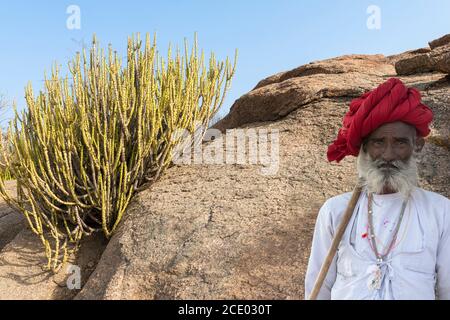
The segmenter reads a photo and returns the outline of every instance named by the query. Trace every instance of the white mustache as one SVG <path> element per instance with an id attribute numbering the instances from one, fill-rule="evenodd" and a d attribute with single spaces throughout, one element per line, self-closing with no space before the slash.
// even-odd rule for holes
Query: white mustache
<path id="1" fill-rule="evenodd" d="M 403 162 L 405 161 L 399 160 L 387 161 L 380 159 L 376 159 L 378 160 L 373 160 L 373 165 L 380 169 L 384 168 L 391 169 L 403 170 L 408 168 L 409 167 L 408 163 Z"/>
<path id="2" fill-rule="evenodd" d="M 405 197 L 409 195 L 418 182 L 418 174 L 416 156 L 416 152 L 406 161 L 399 160 L 387 161 L 380 159 L 372 160 L 369 154 L 368 154 L 361 148 L 357 161 L 357 166 L 361 185 L 366 186 L 369 192 L 377 193 L 381 193 L 386 185 L 397 192 L 399 192 Z"/>

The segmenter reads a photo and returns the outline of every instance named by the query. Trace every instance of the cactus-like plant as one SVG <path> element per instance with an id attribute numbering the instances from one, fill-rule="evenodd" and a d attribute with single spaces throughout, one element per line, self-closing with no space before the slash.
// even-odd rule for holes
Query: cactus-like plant
<path id="1" fill-rule="evenodd" d="M 185 40 L 185 55 L 181 56 L 179 50 L 173 58 L 170 45 L 166 61 L 157 54 L 155 35 L 151 43 L 148 34 L 144 44 L 138 35 L 128 38 L 126 65 L 122 67 L 122 61 L 110 46 L 106 58 L 95 37 L 89 55 L 78 53 L 69 66 L 71 77 L 60 78 L 58 67 L 53 67 L 51 78 L 45 80 L 45 89 L 35 97 L 31 84 L 26 87 L 26 100 L 28 108 L 19 115 L 15 107 L 15 117 L 8 128 L 6 144 L 2 144 L 3 166 L 8 168 L 17 181 L 17 200 L 9 197 L 0 178 L 0 193 L 8 204 L 24 214 L 32 231 L 39 236 L 44 246 L 48 260 L 47 268 L 56 272 L 66 260 L 69 253 L 77 249 L 81 238 L 94 232 L 102 230 L 106 237 L 110 237 L 116 229 L 134 193 L 141 187 L 157 180 L 171 162 L 171 151 L 178 142 L 172 133 L 179 129 L 195 130 L 194 123 L 200 122 L 207 127 L 208 120 L 220 109 L 235 70 L 236 58 L 232 66 L 227 57 L 226 62 L 217 62 L 213 53 L 207 69 L 204 64 L 204 54 L 198 57 L 196 36 L 190 56 Z"/>
<path id="2" fill-rule="evenodd" d="M 11 172 L 10 172 L 9 168 L 1 166 L 2 160 L 2 156 L 0 153 L 0 179 L 7 180 L 11 180 L 12 178 Z M 0 112 L 8 108 L 9 103 L 3 95 L 4 94 L 0 94 Z M 1 132 L 3 129 L 4 128 L 0 128 L 0 139 L 2 139 L 2 141 L 0 143 L 4 143 L 7 141 L 4 141 L 4 137 L 1 136 Z"/>

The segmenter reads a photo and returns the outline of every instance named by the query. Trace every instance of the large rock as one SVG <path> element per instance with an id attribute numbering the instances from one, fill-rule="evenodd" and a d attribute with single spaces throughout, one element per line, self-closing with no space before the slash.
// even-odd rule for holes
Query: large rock
<path id="1" fill-rule="evenodd" d="M 441 46 L 445 45 L 450 44 L 450 33 L 439 38 L 429 42 L 429 45 L 431 49 L 434 49 Z"/>
<path id="2" fill-rule="evenodd" d="M 13 211 L 8 207 L 3 203 L 0 207 L 0 211 L 9 213 L 0 217 L 0 250 L 2 250 L 7 244 L 13 240 L 16 236 L 24 227 L 24 219 L 22 215 L 18 213 Z"/>
<path id="3" fill-rule="evenodd" d="M 450 73 L 450 34 L 440 38 L 429 43 L 432 50 L 425 52 L 423 50 L 414 52 L 410 52 L 396 61 L 395 68 L 398 75 L 408 75 L 420 73 L 432 72 L 434 71 L 442 73 Z"/>
<path id="4" fill-rule="evenodd" d="M 449 74 L 450 72 L 450 45 L 444 45 L 446 46 L 439 47 L 433 50 L 435 52 L 434 53 L 431 57 L 432 62 L 434 65 L 434 71 L 442 72 L 445 73 Z"/>
<path id="5" fill-rule="evenodd" d="M 352 72 L 381 76 L 392 73 L 393 72 L 392 67 L 384 56 L 380 54 L 376 55 L 361 55 L 355 54 L 353 55 L 346 55 L 330 59 L 315 61 L 286 72 L 282 72 L 260 81 L 253 90 L 274 83 L 279 83 L 292 78 L 301 77 L 317 74 L 340 74 Z"/>
<path id="6" fill-rule="evenodd" d="M 239 98 L 232 106 L 229 114 L 213 127 L 222 131 L 227 128 L 235 128 L 247 123 L 259 121 L 273 121 L 285 116 L 294 110 L 315 101 L 326 98 L 341 97 L 356 97 L 376 86 L 382 77 L 386 75 L 395 75 L 395 69 L 383 55 L 349 55 L 312 63 L 287 72 L 277 74 L 259 82 L 253 90 Z"/>
<path id="7" fill-rule="evenodd" d="M 0 203 L 0 251 L 11 241 L 12 241 L 19 232 L 23 229 L 24 225 L 24 219 L 22 215 L 10 208 L 1 198 Z M 16 196 L 16 185 L 15 181 L 5 181 L 5 189 L 9 195 L 9 196 L 14 197 Z"/>
<path id="8" fill-rule="evenodd" d="M 351 190 L 356 179 L 354 158 L 347 158 L 338 164 L 326 162 L 326 147 L 335 137 L 352 98 L 384 81 L 395 73 L 390 59 L 377 56 L 358 56 L 355 61 L 348 57 L 327 61 L 326 68 L 305 74 L 297 70 L 313 70 L 306 68 L 299 68 L 290 72 L 290 76 L 279 74 L 262 81 L 251 91 L 236 101 L 228 116 L 214 127 L 223 130 L 239 126 L 246 130 L 279 130 L 279 169 L 274 175 L 262 175 L 261 165 L 239 164 L 171 166 L 161 180 L 142 192 L 134 198 L 120 227 L 109 243 L 95 271 L 76 298 L 85 299 L 303 299 L 304 278 L 314 225 L 318 210 L 327 198 Z M 421 186 L 449 197 L 450 163 L 449 137 L 450 109 L 450 84 L 444 74 L 435 72 L 401 77 L 404 82 L 421 90 L 424 102 L 432 108 L 435 114 L 433 129 L 420 160 Z M 382 71 L 360 69 L 341 73 L 337 71 L 345 65 L 363 65 L 376 63 Z M 213 143 L 223 143 L 217 136 Z"/>

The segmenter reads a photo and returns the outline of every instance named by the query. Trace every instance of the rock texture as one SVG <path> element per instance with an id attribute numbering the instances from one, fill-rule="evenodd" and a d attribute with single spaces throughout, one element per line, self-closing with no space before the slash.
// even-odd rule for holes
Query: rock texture
<path id="1" fill-rule="evenodd" d="M 433 41 L 429 42 L 430 50 L 425 49 L 417 51 L 410 52 L 405 55 L 394 64 L 398 75 L 408 75 L 435 71 L 450 74 L 450 36 L 447 35 Z"/>
<path id="2" fill-rule="evenodd" d="M 43 270 L 46 260 L 40 240 L 27 226 L 25 220 L 22 215 L 8 207 L 1 198 L 0 203 L 0 300 L 40 300 L 71 299 L 80 291 L 75 289 L 68 289 L 67 281 L 74 273 L 68 269 L 69 264 L 80 266 L 80 284 L 84 285 L 92 272 L 106 246 L 106 242 L 101 234 L 85 239 L 80 251 L 75 255 L 70 257 L 67 265 L 63 267 L 59 273 L 55 275 Z M 12 196 L 16 196 L 16 186 L 15 181 L 6 181 L 6 190 Z"/>
<path id="3" fill-rule="evenodd" d="M 415 56 L 430 53 L 447 46 L 439 41 L 433 43 L 432 49 L 424 48 L 386 57 L 382 55 L 350 55 L 311 63 L 293 70 L 277 74 L 259 82 L 255 88 L 234 103 L 228 115 L 213 127 L 221 131 L 279 130 L 279 158 L 278 169 L 274 175 L 263 175 L 261 164 L 219 164 L 173 165 L 159 181 L 135 196 L 119 229 L 109 242 L 96 267 L 75 299 L 303 299 L 304 278 L 314 225 L 319 208 L 327 198 L 351 190 L 356 179 L 354 158 L 346 158 L 338 164 L 326 162 L 326 148 L 336 135 L 351 100 L 396 74 L 396 64 Z M 450 131 L 450 82 L 443 71 L 426 71 L 419 65 L 399 79 L 421 90 L 424 102 L 432 108 L 435 114 L 435 121 L 420 161 L 421 186 L 450 197 Z M 203 143 L 202 148 L 227 143 L 217 136 L 214 141 Z M 27 287 L 21 284 L 15 285 L 22 290 Z M 9 291 L 15 286 L 9 282 Z M 0 276 L 5 274 L 0 267 Z"/>
<path id="4" fill-rule="evenodd" d="M 11 241 L 12 241 L 17 234 L 21 231 L 24 225 L 23 222 L 23 217 L 17 213 L 4 203 L 2 198 L 0 201 L 0 251 Z M 15 189 L 16 185 L 14 181 L 6 181 L 5 186 L 7 191 L 10 196 L 15 196 Z"/>
<path id="5" fill-rule="evenodd" d="M 434 49 L 441 46 L 445 45 L 450 44 L 450 33 L 439 38 L 429 42 L 429 47 L 432 49 Z"/>
<path id="6" fill-rule="evenodd" d="M 222 119 L 215 127 L 221 130 L 238 127 L 244 124 L 262 121 L 271 121 L 276 120 L 305 105 L 324 98 L 343 97 L 355 97 L 374 87 L 383 75 L 395 75 L 395 70 L 383 55 L 349 55 L 311 63 L 287 72 L 277 74 L 259 82 L 253 90 L 239 98 L 232 106 L 229 114 Z"/>

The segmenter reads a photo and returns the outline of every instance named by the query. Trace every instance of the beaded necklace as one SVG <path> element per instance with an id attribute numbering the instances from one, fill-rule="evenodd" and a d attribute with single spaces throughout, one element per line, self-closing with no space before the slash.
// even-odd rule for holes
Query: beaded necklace
<path id="1" fill-rule="evenodd" d="M 396 240 L 397 236 L 405 210 L 408 199 L 404 199 L 399 217 L 393 234 L 392 239 L 385 253 L 381 254 L 378 249 L 376 244 L 374 231 L 373 224 L 373 210 L 372 208 L 373 194 L 369 192 L 368 197 L 368 213 L 369 235 L 369 242 L 371 245 L 371 247 L 374 252 L 377 259 L 377 263 L 382 263 L 387 256 L 391 251 Z"/>
<path id="2" fill-rule="evenodd" d="M 395 249 L 404 239 L 407 233 L 411 218 L 411 207 L 409 207 L 408 215 L 405 210 L 405 212 L 402 223 L 405 224 L 406 222 L 406 225 L 400 238 L 398 233 L 397 238 L 395 242 L 392 247 L 391 251 Z M 378 246 L 382 246 L 381 247 L 384 251 L 388 245 L 388 244 L 383 243 L 382 240 L 375 236 L 374 238 Z M 367 223 L 366 227 L 364 235 L 363 233 L 363 238 L 367 237 L 369 233 L 369 226 Z M 371 247 L 371 243 L 369 240 L 369 244 Z"/>

